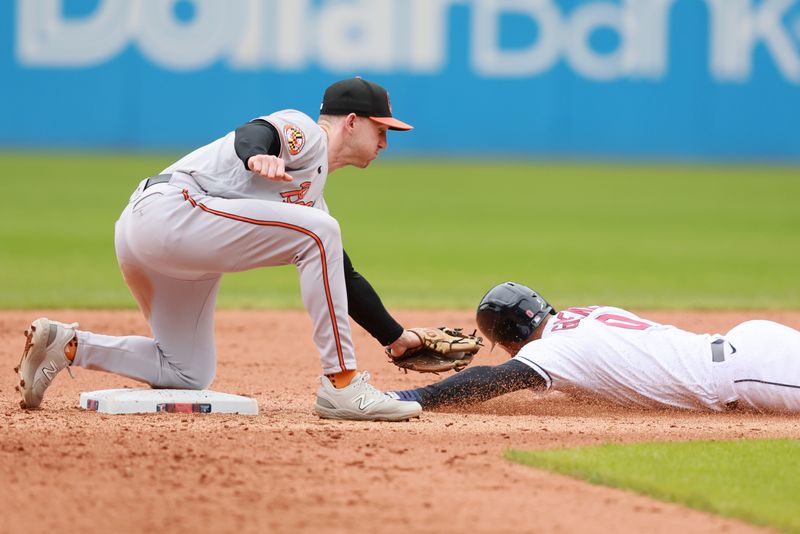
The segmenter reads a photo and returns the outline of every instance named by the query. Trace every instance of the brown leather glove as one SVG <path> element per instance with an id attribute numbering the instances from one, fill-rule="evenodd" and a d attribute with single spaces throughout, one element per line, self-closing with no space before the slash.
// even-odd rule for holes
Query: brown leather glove
<path id="1" fill-rule="evenodd" d="M 388 350 L 389 358 L 392 363 L 405 370 L 411 370 L 423 373 L 438 373 L 452 370 L 459 371 L 469 364 L 482 345 L 482 338 L 476 335 L 477 331 L 467 335 L 459 328 L 437 327 L 439 328 L 414 328 L 409 330 L 418 336 L 423 343 L 420 347 L 408 350 L 400 357 L 392 357 Z"/>

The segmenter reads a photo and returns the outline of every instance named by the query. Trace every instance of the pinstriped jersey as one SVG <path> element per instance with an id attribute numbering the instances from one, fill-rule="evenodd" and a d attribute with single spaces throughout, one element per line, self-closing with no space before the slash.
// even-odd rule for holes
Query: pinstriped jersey
<path id="1" fill-rule="evenodd" d="M 248 170 L 235 151 L 235 131 L 231 132 L 221 138 L 190 153 L 164 170 L 163 174 L 182 172 L 191 175 L 199 185 L 210 195 L 225 198 L 254 198 L 310 206 L 328 211 L 323 198 L 323 192 L 328 172 L 327 149 L 327 136 L 315 121 L 305 114 L 296 110 L 284 110 L 257 118 L 271 123 L 279 133 L 281 146 L 280 157 L 284 160 L 286 171 L 295 179 L 291 182 L 282 182 L 269 180 Z"/>
<path id="2" fill-rule="evenodd" d="M 544 377 L 548 388 L 593 396 L 630 406 L 650 407 L 665 406 L 692 409 L 721 410 L 722 406 L 718 397 L 712 371 L 711 343 L 713 337 L 706 334 L 694 334 L 669 325 L 664 325 L 643 319 L 628 311 L 613 307 L 592 306 L 563 310 L 550 320 L 545 327 L 541 338 L 525 345 L 514 358 L 528 365 Z"/>

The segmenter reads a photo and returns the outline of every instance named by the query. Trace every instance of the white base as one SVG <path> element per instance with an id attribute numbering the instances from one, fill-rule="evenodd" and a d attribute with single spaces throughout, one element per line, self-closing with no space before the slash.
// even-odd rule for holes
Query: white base
<path id="1" fill-rule="evenodd" d="M 190 390 L 138 388 L 140 389 L 111 389 L 80 393 L 80 406 L 84 409 L 111 414 L 166 413 L 232 413 L 246 415 L 258 415 L 258 402 L 252 398 L 206 390 Z"/>

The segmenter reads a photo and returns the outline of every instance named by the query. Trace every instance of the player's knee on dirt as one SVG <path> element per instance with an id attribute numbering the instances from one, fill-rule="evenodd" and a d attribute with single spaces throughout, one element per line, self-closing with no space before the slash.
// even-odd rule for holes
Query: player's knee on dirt
<path id="1" fill-rule="evenodd" d="M 214 377 L 214 372 L 204 375 L 194 376 L 175 373 L 164 377 L 157 382 L 150 385 L 154 388 L 161 389 L 176 389 L 199 390 L 207 389 L 213 381 Z"/>
<path id="2" fill-rule="evenodd" d="M 184 370 L 171 366 L 163 366 L 161 375 L 157 381 L 151 384 L 152 387 L 160 389 L 179 389 L 200 390 L 208 388 L 213 381 L 216 373 L 216 366 L 214 365 L 198 369 L 188 369 Z"/>
<path id="3" fill-rule="evenodd" d="M 215 375 L 215 369 L 210 369 L 210 370 L 197 374 L 184 377 L 187 383 L 186 389 L 193 389 L 197 390 L 206 389 L 210 386 L 214 379 Z"/>

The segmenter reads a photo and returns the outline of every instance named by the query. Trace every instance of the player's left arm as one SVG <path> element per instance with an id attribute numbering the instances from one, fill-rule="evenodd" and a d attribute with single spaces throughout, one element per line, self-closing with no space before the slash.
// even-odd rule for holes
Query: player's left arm
<path id="1" fill-rule="evenodd" d="M 366 330 L 384 346 L 390 345 L 404 335 L 405 330 L 387 311 L 377 293 L 368 281 L 359 273 L 355 270 L 349 257 L 345 251 L 343 255 L 348 304 L 348 312 L 354 321 Z"/>
<path id="2" fill-rule="evenodd" d="M 424 387 L 411 390 L 389 392 L 395 399 L 418 401 L 424 409 L 480 402 L 505 394 L 525 388 L 546 389 L 546 380 L 529 366 L 515 359 L 511 359 L 497 366 L 477 366 L 468 368 L 441 381 Z"/>

